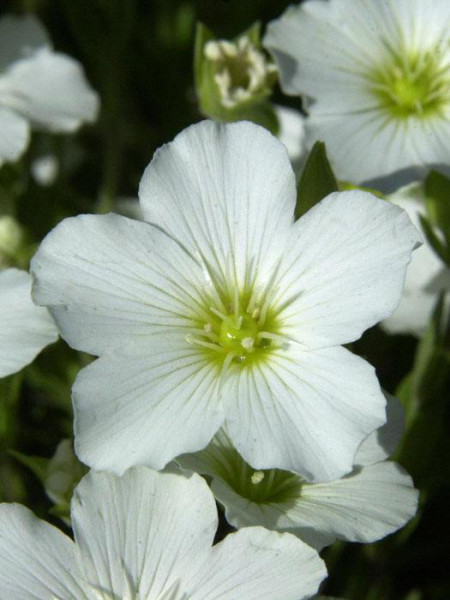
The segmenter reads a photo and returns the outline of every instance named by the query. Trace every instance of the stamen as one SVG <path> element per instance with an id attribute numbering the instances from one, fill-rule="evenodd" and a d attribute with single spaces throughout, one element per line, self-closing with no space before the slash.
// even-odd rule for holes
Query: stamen
<path id="1" fill-rule="evenodd" d="M 264 472 L 262 471 L 255 471 L 251 477 L 251 480 L 252 484 L 256 485 L 260 484 L 263 480 L 265 476 Z"/>

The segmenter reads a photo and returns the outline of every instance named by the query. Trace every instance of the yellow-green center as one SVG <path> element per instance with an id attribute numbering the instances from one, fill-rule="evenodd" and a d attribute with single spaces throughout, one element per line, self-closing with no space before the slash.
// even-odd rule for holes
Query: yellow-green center
<path id="1" fill-rule="evenodd" d="M 390 51 L 388 61 L 375 70 L 369 78 L 371 90 L 381 102 L 383 107 L 392 117 L 402 119 L 414 116 L 418 118 L 425 118 L 429 116 L 442 114 L 450 105 L 450 65 L 442 63 L 440 49 L 436 49 L 421 53 L 410 53 L 406 52 L 401 54 Z"/>

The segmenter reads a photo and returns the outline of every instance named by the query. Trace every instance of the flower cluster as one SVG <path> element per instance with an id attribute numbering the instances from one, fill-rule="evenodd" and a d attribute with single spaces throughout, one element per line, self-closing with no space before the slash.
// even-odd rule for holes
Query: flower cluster
<path id="1" fill-rule="evenodd" d="M 99 78 L 107 107 L 100 129 L 107 156 L 99 203 L 79 215 L 84 200 L 57 209 L 45 236 L 31 234 L 33 217 L 23 218 L 22 189 L 36 190 L 49 207 L 56 192 L 70 190 L 68 163 L 77 164 L 77 151 L 45 151 L 37 161 L 26 161 L 31 130 L 70 134 L 98 117 L 99 101 L 78 61 L 54 50 L 42 25 L 32 15 L 0 19 L 0 163 L 15 163 L 7 177 L 16 177 L 0 215 L 0 377 L 20 391 L 22 369 L 59 337 L 67 343 L 44 351 L 43 367 L 24 369 L 26 385 L 72 399 L 73 413 L 64 406 L 75 439 L 63 439 L 52 459 L 23 455 L 12 434 L 13 455 L 41 478 L 56 515 L 73 531 L 73 539 L 16 503 L 0 503 L 0 597 L 17 600 L 297 600 L 315 597 L 328 571 L 318 552 L 337 541 L 374 543 L 404 526 L 417 513 L 418 497 L 400 441 L 406 426 L 401 402 L 383 390 L 373 366 L 358 343 L 366 331 L 380 323 L 386 332 L 424 334 L 433 312 L 432 333 L 418 350 L 417 369 L 398 386 L 411 421 L 420 410 L 422 379 L 447 359 L 448 324 L 434 305 L 450 286 L 450 212 L 446 203 L 450 182 L 444 174 L 450 162 L 450 6 L 446 0 L 408 0 L 306 0 L 268 25 L 263 44 L 276 63 L 259 44 L 259 23 L 231 41 L 219 39 L 199 23 L 195 45 L 195 75 L 200 112 L 211 119 L 189 125 L 155 153 L 139 184 L 139 201 L 119 201 L 120 148 L 128 142 L 107 111 L 120 106 L 125 76 L 116 83 L 111 66 Z M 269 104 L 278 73 L 283 92 L 303 97 L 299 110 Z M 44 373 L 46 359 L 63 362 L 63 351 L 77 358 L 57 376 Z M 113 205 L 123 214 L 100 214 Z M 0 170 L 0 195 L 8 182 Z M 220 525 L 215 501 L 225 512 Z M 118 36 L 118 56 L 126 44 Z M 227 535 L 226 520 L 236 531 Z"/>

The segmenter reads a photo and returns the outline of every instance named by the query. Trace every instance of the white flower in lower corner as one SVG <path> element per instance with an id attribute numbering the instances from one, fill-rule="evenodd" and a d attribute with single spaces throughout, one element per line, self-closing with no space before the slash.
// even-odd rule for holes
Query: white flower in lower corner
<path id="1" fill-rule="evenodd" d="M 408 268 L 402 298 L 399 305 L 392 315 L 383 321 L 382 325 L 389 333 L 409 333 L 418 337 L 423 336 L 441 291 L 450 291 L 450 271 L 432 248 L 426 239 L 424 244 L 415 252 Z M 417 182 L 400 189 L 385 198 L 405 210 L 415 225 L 420 228 L 420 215 L 426 216 L 425 203 L 425 195 L 423 183 Z"/>
<path id="2" fill-rule="evenodd" d="M 311 0 L 296 7 L 292 6 L 277 20 L 269 24 L 264 44 L 273 54 L 279 68 L 282 89 L 290 95 L 305 94 L 309 115 L 306 124 L 311 142 L 318 139 L 324 141 L 338 177 L 357 184 L 403 171 L 406 178 L 410 169 L 421 171 L 431 165 L 450 164 L 450 3 L 446 0 Z"/>
<path id="3" fill-rule="evenodd" d="M 75 417 L 75 449 L 81 460 L 92 468 L 120 473 L 138 463 L 160 469 L 177 455 L 203 449 L 225 421 L 236 448 L 253 467 L 291 469 L 312 480 L 332 480 L 352 470 L 354 453 L 362 440 L 385 421 L 385 400 L 371 365 L 338 345 L 357 339 L 363 331 L 391 313 L 400 299 L 406 266 L 420 236 L 402 210 L 359 190 L 330 195 L 294 224 L 293 220 L 296 195 L 295 178 L 284 146 L 264 129 L 251 123 L 220 124 L 206 121 L 189 128 L 157 153 L 141 181 L 140 196 L 145 223 L 114 215 L 81 216 L 65 220 L 48 235 L 31 263 L 35 279 L 34 299 L 49 307 L 69 345 L 101 357 L 80 372 L 73 389 Z"/>
<path id="4" fill-rule="evenodd" d="M 228 536 L 219 544 L 212 546 L 218 523 L 217 511 L 214 499 L 204 480 L 195 474 L 157 473 L 143 466 L 130 470 L 120 478 L 106 474 L 90 472 L 75 489 L 71 510 L 75 542 L 56 528 L 38 519 L 25 507 L 15 504 L 0 504 L 0 597 L 10 600 L 37 598 L 41 600 L 202 600 L 299 600 L 313 596 L 326 573 L 324 564 L 315 551 L 292 535 L 270 532 L 260 527 L 248 528 Z"/>
<path id="5" fill-rule="evenodd" d="M 309 484 L 293 473 L 278 470 L 260 471 L 251 468 L 233 447 L 225 431 L 221 430 L 206 449 L 198 453 L 179 457 L 176 461 L 184 467 L 212 477 L 211 488 L 217 500 L 224 506 L 226 518 L 230 524 L 237 528 L 258 525 L 274 530 L 290 531 L 318 550 L 338 539 L 357 542 L 372 542 L 380 539 L 402 527 L 414 516 L 417 508 L 418 493 L 407 473 L 398 464 L 385 460 L 394 451 L 403 429 L 403 411 L 399 401 L 391 397 L 388 402 L 388 423 L 364 441 L 355 456 L 353 472 L 343 478 L 325 484 Z"/>
<path id="6" fill-rule="evenodd" d="M 73 132 L 84 122 L 92 122 L 96 118 L 99 103 L 97 94 L 91 89 L 85 78 L 81 65 L 75 60 L 64 54 L 53 51 L 48 36 L 40 23 L 31 15 L 21 17 L 5 16 L 0 21 L 0 164 L 16 160 L 26 149 L 29 141 L 30 127 L 56 132 Z"/>
<path id="7" fill-rule="evenodd" d="M 8 269 L 0 273 L 0 378 L 16 372 L 31 362 L 40 351 L 49 344 L 57 340 L 58 334 L 55 324 L 47 309 L 35 305 L 31 298 L 31 277 L 27 272 L 14 269 Z"/>

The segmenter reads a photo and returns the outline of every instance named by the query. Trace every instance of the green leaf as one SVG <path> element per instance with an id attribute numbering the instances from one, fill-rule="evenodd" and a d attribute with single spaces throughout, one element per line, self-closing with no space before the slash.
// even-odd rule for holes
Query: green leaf
<path id="1" fill-rule="evenodd" d="M 11 455 L 19 461 L 23 465 L 29 468 L 37 477 L 43 484 L 47 475 L 48 465 L 50 459 L 34 456 L 28 456 L 24 454 L 10 449 L 9 454 Z"/>
<path id="2" fill-rule="evenodd" d="M 338 191 L 338 185 L 327 156 L 324 142 L 316 142 L 309 155 L 300 178 L 297 188 L 297 201 L 295 211 L 295 218 L 298 219 L 321 200 L 329 194 Z"/>
<path id="3" fill-rule="evenodd" d="M 429 221 L 421 215 L 419 215 L 420 222 L 424 233 L 426 237 L 428 242 L 434 251 L 443 262 L 450 268 L 450 250 L 448 246 L 442 241 L 438 237 Z"/>
<path id="4" fill-rule="evenodd" d="M 450 179 L 444 175 L 435 171 L 431 171 L 427 177 L 424 184 L 425 198 L 426 196 L 425 204 L 430 223 L 442 230 L 447 241 L 447 245 L 449 245 L 450 235 Z"/>

